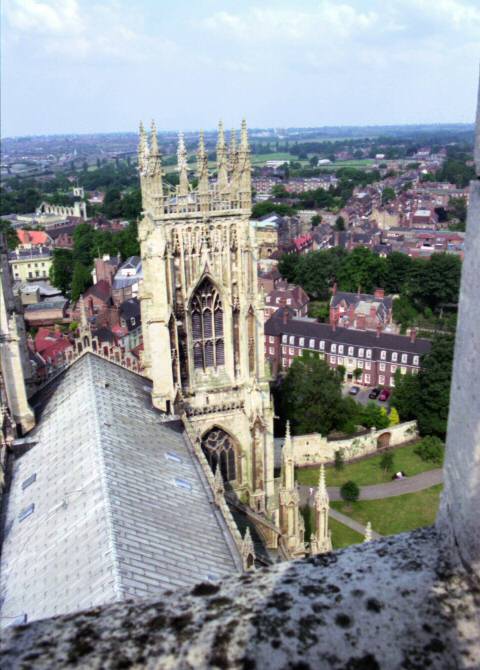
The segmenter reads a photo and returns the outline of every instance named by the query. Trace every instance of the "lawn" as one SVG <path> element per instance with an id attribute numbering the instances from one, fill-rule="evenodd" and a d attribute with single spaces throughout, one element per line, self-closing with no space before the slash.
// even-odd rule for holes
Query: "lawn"
<path id="1" fill-rule="evenodd" d="M 326 476 L 327 486 L 342 486 L 346 481 L 353 480 L 360 486 L 372 485 L 391 481 L 392 473 L 384 473 L 379 464 L 383 454 L 376 454 L 369 457 L 350 464 L 345 464 L 343 470 L 337 471 L 332 464 L 326 467 Z M 424 461 L 413 452 L 418 443 L 391 449 L 394 456 L 394 471 L 404 471 L 407 476 L 412 476 L 433 469 L 441 467 L 441 464 Z M 296 468 L 296 478 L 299 483 L 310 486 L 318 485 L 319 468 Z"/>
<path id="2" fill-rule="evenodd" d="M 331 501 L 331 507 L 365 525 L 369 520 L 372 525 L 372 529 L 382 535 L 389 535 L 412 530 L 421 527 L 434 524 L 437 513 L 442 484 L 439 484 L 428 489 L 391 498 L 367 501 L 359 501 L 349 504 L 342 501 Z"/>
<path id="3" fill-rule="evenodd" d="M 340 549 L 355 544 L 363 542 L 363 536 L 345 525 L 330 517 L 329 520 L 329 526 L 332 536 L 332 543 L 333 549 Z M 302 508 L 302 513 L 305 524 L 305 541 L 308 542 L 314 528 L 314 512 L 313 508 L 307 507 Z"/>

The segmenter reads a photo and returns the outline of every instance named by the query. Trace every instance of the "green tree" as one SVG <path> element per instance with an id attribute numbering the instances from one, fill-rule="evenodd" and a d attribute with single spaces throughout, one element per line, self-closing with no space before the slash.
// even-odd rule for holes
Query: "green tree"
<path id="1" fill-rule="evenodd" d="M 71 297 L 73 301 L 77 301 L 78 299 L 91 284 L 92 282 L 92 277 L 89 269 L 80 262 L 75 262 L 73 269 L 73 273 L 71 285 Z"/>
<path id="2" fill-rule="evenodd" d="M 385 282 L 384 286 L 387 293 L 401 293 L 404 289 L 408 278 L 412 270 L 413 261 L 407 254 L 393 251 L 386 259 L 385 266 Z"/>
<path id="3" fill-rule="evenodd" d="M 363 292 L 372 292 L 376 287 L 383 286 L 385 274 L 386 259 L 382 258 L 365 247 L 358 247 L 344 257 L 338 271 L 338 282 L 341 290 L 354 292 L 360 287 Z"/>
<path id="4" fill-rule="evenodd" d="M 391 398 L 391 403 L 395 405 L 402 421 L 411 420 L 417 418 L 417 411 L 421 398 L 421 393 L 418 375 L 408 374 L 402 375 L 401 370 L 397 369 L 394 376 L 395 384 Z"/>
<path id="5" fill-rule="evenodd" d="M 6 238 L 7 246 L 9 250 L 13 250 L 17 247 L 19 243 L 19 239 L 16 231 L 11 224 L 10 221 L 0 219 L 0 234 L 4 234 Z"/>
<path id="6" fill-rule="evenodd" d="M 357 367 L 353 372 L 354 379 L 357 381 L 361 379 L 363 373 L 363 369 Z"/>
<path id="7" fill-rule="evenodd" d="M 295 253 L 290 253 L 286 254 L 283 254 L 279 260 L 278 269 L 282 276 L 290 282 L 296 283 L 297 279 L 297 270 L 300 258 L 300 256 Z"/>
<path id="8" fill-rule="evenodd" d="M 358 406 L 358 422 L 362 425 L 368 428 L 374 427 L 378 429 L 386 428 L 389 424 L 388 416 L 382 410 L 380 406 L 373 402 L 368 402 L 366 406 Z"/>
<path id="9" fill-rule="evenodd" d="M 276 198 L 280 199 L 289 197 L 290 194 L 286 191 L 285 187 L 281 184 L 278 184 L 272 187 L 272 195 Z"/>
<path id="10" fill-rule="evenodd" d="M 420 402 L 416 409 L 417 420 L 420 432 L 424 435 L 436 435 L 443 438 L 446 433 L 449 405 L 449 401 L 454 348 L 454 336 L 438 336 L 433 340 L 431 351 L 422 358 L 422 367 L 418 375 Z"/>
<path id="11" fill-rule="evenodd" d="M 342 384 L 344 382 L 346 373 L 346 367 L 343 365 L 337 365 L 336 370 L 336 372 Z"/>
<path id="12" fill-rule="evenodd" d="M 322 219 L 321 215 L 313 215 L 311 219 L 311 226 L 314 227 L 318 226 L 321 223 Z"/>
<path id="13" fill-rule="evenodd" d="M 394 454 L 390 451 L 386 451 L 382 456 L 379 463 L 379 467 L 382 469 L 385 474 L 394 470 Z"/>
<path id="14" fill-rule="evenodd" d="M 294 214 L 294 209 L 288 205 L 277 203 L 270 201 L 263 201 L 255 204 L 252 209 L 252 219 L 258 219 L 269 214 L 276 213 L 281 216 L 290 216 Z"/>
<path id="15" fill-rule="evenodd" d="M 340 231 L 344 231 L 346 227 L 345 224 L 345 220 L 342 216 L 338 216 L 335 222 L 335 230 Z"/>
<path id="16" fill-rule="evenodd" d="M 392 406 L 390 410 L 389 419 L 389 425 L 392 426 L 396 425 L 400 423 L 400 419 L 399 414 L 396 408 Z"/>
<path id="17" fill-rule="evenodd" d="M 406 328 L 416 324 L 419 315 L 410 298 L 406 295 L 402 295 L 398 298 L 394 299 L 393 304 L 393 317 L 394 321 L 400 324 L 404 333 Z"/>
<path id="18" fill-rule="evenodd" d="M 394 200 L 396 196 L 394 189 L 390 187 L 385 187 L 382 192 L 382 204 L 384 205 Z"/>
<path id="19" fill-rule="evenodd" d="M 102 210 L 104 214 L 107 218 L 120 218 L 122 215 L 121 192 L 118 188 L 111 188 L 106 191 L 104 201 L 102 206 Z"/>
<path id="20" fill-rule="evenodd" d="M 340 490 L 340 494 L 343 500 L 347 502 L 356 502 L 360 495 L 360 490 L 358 486 L 355 482 L 350 480 L 343 484 Z"/>
<path id="21" fill-rule="evenodd" d="M 295 358 L 289 369 L 281 388 L 281 399 L 284 416 L 290 420 L 294 434 L 300 434 L 316 432 L 326 435 L 332 430 L 338 428 L 344 420 L 343 411 L 343 400 L 341 390 L 341 385 L 338 375 L 330 368 L 326 362 L 316 357 Z"/>
<path id="22" fill-rule="evenodd" d="M 425 436 L 417 446 L 414 451 L 421 459 L 427 462 L 432 462 L 441 464 L 443 460 L 444 450 L 443 442 L 436 436 Z"/>
<path id="23" fill-rule="evenodd" d="M 71 250 L 65 249 L 54 249 L 53 251 L 52 264 L 50 270 L 49 277 L 52 285 L 59 289 L 64 295 L 69 295 L 71 287 L 73 268 L 73 254 Z"/>
<path id="24" fill-rule="evenodd" d="M 334 465 L 336 470 L 341 472 L 344 468 L 344 454 L 342 449 L 336 449 L 334 455 Z"/>

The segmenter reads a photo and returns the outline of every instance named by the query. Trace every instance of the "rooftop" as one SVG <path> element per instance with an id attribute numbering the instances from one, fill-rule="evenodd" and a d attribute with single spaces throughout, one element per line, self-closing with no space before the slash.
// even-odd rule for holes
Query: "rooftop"
<path id="1" fill-rule="evenodd" d="M 6 514 L 6 528 L 0 574 L 2 624 L 27 614 L 28 621 L 129 598 L 159 596 L 163 590 L 216 579 L 237 571 L 236 554 L 225 523 L 215 507 L 209 486 L 187 443 L 180 423 L 165 420 L 164 415 L 152 408 L 146 379 L 88 352 L 31 400 L 39 415 L 38 425 L 28 436 L 36 443 L 31 449 L 14 461 Z"/>

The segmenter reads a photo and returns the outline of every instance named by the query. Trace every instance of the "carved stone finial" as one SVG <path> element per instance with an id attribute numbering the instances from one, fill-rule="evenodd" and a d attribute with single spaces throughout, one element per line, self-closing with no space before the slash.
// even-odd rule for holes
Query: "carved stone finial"
<path id="1" fill-rule="evenodd" d="M 183 132 L 180 132 L 178 138 L 177 160 L 178 164 L 179 178 L 179 187 L 178 191 L 179 195 L 188 195 L 188 159 L 186 147 L 185 145 Z"/>
<path id="2" fill-rule="evenodd" d="M 218 189 L 221 191 L 225 190 L 228 186 L 228 176 L 227 153 L 223 125 L 221 120 L 218 127 L 217 154 L 217 181 Z"/>
<path id="3" fill-rule="evenodd" d="M 322 506 L 329 505 L 329 499 L 328 492 L 326 486 L 325 468 L 322 463 L 320 467 L 319 477 L 319 481 L 315 498 L 315 502 L 317 507 Z"/>
<path id="4" fill-rule="evenodd" d="M 157 134 L 156 125 L 154 120 L 152 120 L 151 125 L 151 155 L 154 156 L 159 156 L 160 154 Z"/>

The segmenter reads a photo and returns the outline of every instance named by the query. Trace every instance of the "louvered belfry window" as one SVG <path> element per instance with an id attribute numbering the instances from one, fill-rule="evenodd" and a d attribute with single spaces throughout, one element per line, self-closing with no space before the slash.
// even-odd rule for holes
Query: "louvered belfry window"
<path id="1" fill-rule="evenodd" d="M 205 278 L 200 284 L 194 294 L 191 301 L 191 316 L 193 343 L 194 368 L 199 369 L 217 368 L 224 365 L 224 343 L 223 310 L 220 296 L 216 288 L 209 279 Z"/>

